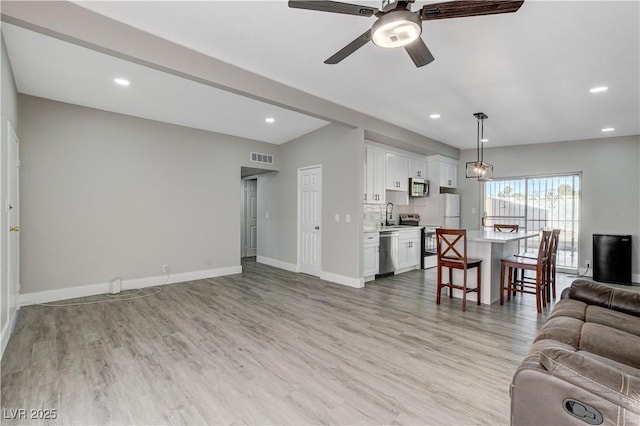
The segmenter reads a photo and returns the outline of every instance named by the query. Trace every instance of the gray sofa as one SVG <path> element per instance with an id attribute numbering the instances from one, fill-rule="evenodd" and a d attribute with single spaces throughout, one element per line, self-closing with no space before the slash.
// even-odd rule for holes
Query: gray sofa
<path id="1" fill-rule="evenodd" d="M 532 346 L 515 374 L 510 388 L 512 425 L 586 425 L 590 424 L 619 425 L 640 425 L 640 293 L 616 289 L 591 281 L 578 279 L 563 292 L 561 297 L 537 335 Z"/>

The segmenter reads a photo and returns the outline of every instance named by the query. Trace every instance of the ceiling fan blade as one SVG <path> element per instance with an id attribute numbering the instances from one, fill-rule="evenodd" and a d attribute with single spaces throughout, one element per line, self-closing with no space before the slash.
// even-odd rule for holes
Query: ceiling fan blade
<path id="1" fill-rule="evenodd" d="M 405 49 L 413 61 L 416 67 L 421 67 L 430 63 L 435 59 L 422 39 L 419 38 L 411 43 L 405 46 Z"/>
<path id="2" fill-rule="evenodd" d="M 371 40 L 371 30 L 367 30 L 367 31 L 347 45 L 332 56 L 323 62 L 326 64 L 336 64 L 340 62 L 348 56 L 364 45 Z"/>
<path id="3" fill-rule="evenodd" d="M 420 12 L 420 16 L 422 20 L 431 20 L 496 14 L 516 12 L 523 4 L 524 0 L 472 0 L 468 1 L 454 1 L 430 4 L 424 5 Z"/>
<path id="4" fill-rule="evenodd" d="M 292 0 L 287 3 L 290 8 L 295 8 L 319 11 L 362 16 L 369 17 L 379 12 L 379 10 L 371 7 L 332 1 L 318 1 L 314 0 L 308 1 L 296 1 Z"/>

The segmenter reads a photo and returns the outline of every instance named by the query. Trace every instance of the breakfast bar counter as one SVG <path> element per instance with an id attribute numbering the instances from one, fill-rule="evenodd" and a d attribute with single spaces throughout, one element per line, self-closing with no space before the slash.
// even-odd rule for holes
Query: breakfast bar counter
<path id="1" fill-rule="evenodd" d="M 489 231 L 471 230 L 467 232 L 467 257 L 473 258 L 482 259 L 482 279 L 481 302 L 484 304 L 490 304 L 499 300 L 500 294 L 500 275 L 501 259 L 507 256 L 517 254 L 518 250 L 518 241 L 538 236 L 538 231 L 503 232 Z M 469 274 L 471 284 L 475 281 L 475 273 L 472 269 Z M 454 271 L 455 280 L 459 282 L 462 278 Z M 454 296 L 461 297 L 462 291 L 454 291 Z"/>

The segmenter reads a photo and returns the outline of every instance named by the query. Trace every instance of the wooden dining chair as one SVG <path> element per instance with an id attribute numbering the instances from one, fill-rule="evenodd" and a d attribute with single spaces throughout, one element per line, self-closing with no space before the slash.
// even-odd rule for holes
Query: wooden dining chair
<path id="1" fill-rule="evenodd" d="M 517 292 L 535 294 L 536 298 L 536 306 L 538 313 L 542 313 L 542 307 L 547 305 L 547 294 L 549 290 L 548 268 L 549 264 L 551 237 L 552 231 L 548 230 L 544 230 L 540 232 L 540 243 L 536 258 L 534 259 L 527 257 L 511 256 L 501 259 L 500 288 L 500 304 L 504 305 L 504 292 L 507 291 L 507 299 L 511 300 L 511 295 Z M 524 271 L 535 271 L 535 278 L 526 277 Z M 518 269 L 522 271 L 519 279 L 514 279 L 515 273 Z M 508 270 L 507 282 L 505 287 L 505 270 Z"/>
<path id="2" fill-rule="evenodd" d="M 480 305 L 481 301 L 481 283 L 482 259 L 472 259 L 467 257 L 467 245 L 466 230 L 452 229 L 443 229 L 437 228 L 436 233 L 437 263 L 437 285 L 436 304 L 440 305 L 442 288 L 449 288 L 449 298 L 452 298 L 453 289 L 462 290 L 462 311 L 466 311 L 466 297 L 468 292 L 477 292 L 477 304 Z M 468 274 L 468 269 L 477 268 L 477 283 L 475 288 L 470 288 L 467 286 Z M 463 275 L 462 285 L 453 283 L 453 269 L 461 270 Z M 442 268 L 448 268 L 448 282 L 443 282 L 443 277 Z"/>
<path id="3" fill-rule="evenodd" d="M 494 231 L 499 232 L 518 232 L 519 230 L 519 225 L 515 224 L 494 224 L 493 229 L 494 227 Z"/>

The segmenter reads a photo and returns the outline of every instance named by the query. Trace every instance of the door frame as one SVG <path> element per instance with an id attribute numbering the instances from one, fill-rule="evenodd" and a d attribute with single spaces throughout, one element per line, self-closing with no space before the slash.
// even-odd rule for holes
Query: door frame
<path id="1" fill-rule="evenodd" d="M 12 243 L 12 231 L 9 230 L 11 226 L 20 226 L 20 217 L 19 213 L 20 201 L 20 189 L 19 180 L 20 178 L 19 139 L 10 121 L 7 120 L 7 167 L 6 174 L 2 171 L 0 171 L 6 179 L 7 197 L 5 201 L 5 205 L 7 233 L 6 248 L 7 268 L 6 272 L 7 286 L 7 325 L 11 326 L 11 322 L 20 306 L 18 301 L 20 292 L 20 258 L 19 254 L 20 240 L 19 230 L 15 235 L 15 247 Z M 13 185 L 14 196 L 15 198 L 13 208 L 9 208 Z M 15 223 L 11 222 L 11 209 L 15 209 Z M 15 169 L 15 179 L 12 181 L 10 177 L 13 169 Z M 11 265 L 12 253 L 15 255 L 15 265 Z M 11 283 L 10 276 L 15 273 L 15 283 Z"/>
<path id="2" fill-rule="evenodd" d="M 257 191 L 258 177 L 256 176 L 243 177 L 241 183 L 241 190 L 242 194 L 241 198 L 241 209 L 242 213 L 241 228 L 241 257 L 247 257 L 248 223 L 248 214 L 250 206 L 247 203 L 247 190 L 246 192 L 247 185 L 247 181 L 255 180 L 256 184 L 256 193 Z M 257 256 L 257 249 L 256 247 L 256 252 L 255 256 Z M 257 246 L 257 240 L 255 245 Z"/>
<path id="3" fill-rule="evenodd" d="M 315 165 L 298 168 L 297 177 L 297 234 L 296 238 L 297 242 L 297 253 L 296 272 L 301 272 L 302 252 L 302 220 L 301 222 L 302 214 L 302 199 L 301 194 L 302 190 L 301 183 L 301 176 L 303 171 L 315 169 L 319 169 L 321 177 L 321 186 L 323 181 L 323 168 L 321 164 Z M 322 185 L 320 194 L 319 235 L 318 260 L 318 277 L 320 276 L 322 269 L 322 235 L 323 229 L 322 212 L 322 205 L 323 187 Z"/>

